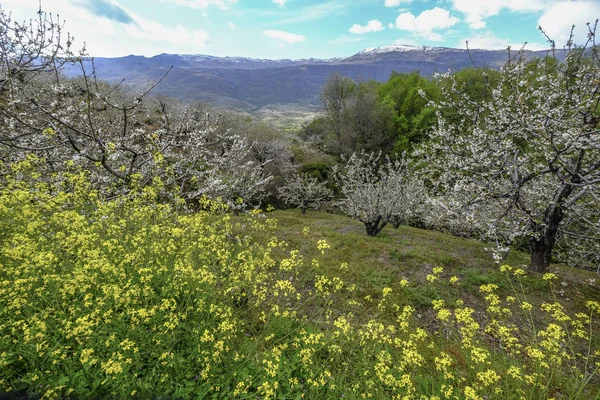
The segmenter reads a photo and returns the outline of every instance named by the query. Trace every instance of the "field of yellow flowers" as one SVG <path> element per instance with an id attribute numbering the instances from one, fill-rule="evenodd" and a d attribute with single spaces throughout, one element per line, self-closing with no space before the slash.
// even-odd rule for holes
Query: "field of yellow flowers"
<path id="1" fill-rule="evenodd" d="M 134 187 L 128 195 L 107 199 L 91 189 L 85 172 L 77 170 L 54 176 L 50 183 L 42 183 L 35 165 L 40 161 L 32 159 L 13 167 L 0 188 L 0 392 L 24 391 L 45 398 L 132 398 L 423 399 L 600 399 L 599 289 L 591 283 L 565 283 L 559 272 L 531 278 L 521 268 L 481 261 L 487 269 L 467 265 L 469 261 L 439 251 L 428 255 L 426 249 L 441 245 L 435 240 L 419 249 L 414 237 L 428 234 L 413 228 L 382 233 L 381 237 L 343 242 L 353 235 L 353 224 L 341 216 L 301 217 L 299 212 L 253 212 L 233 218 L 220 203 L 205 201 L 199 211 L 186 211 L 185 205 L 161 202 L 162 184 L 157 179 L 151 187 Z M 480 252 L 467 240 L 447 236 L 445 240 Z"/>

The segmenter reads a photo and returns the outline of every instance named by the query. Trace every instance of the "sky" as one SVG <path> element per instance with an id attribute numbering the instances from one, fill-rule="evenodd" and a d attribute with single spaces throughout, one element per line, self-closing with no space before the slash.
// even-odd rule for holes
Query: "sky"
<path id="1" fill-rule="evenodd" d="M 539 25 L 560 48 L 567 42 L 572 24 L 576 25 L 575 42 L 581 44 L 586 41 L 588 30 L 586 23 L 594 23 L 600 16 L 600 0 L 327 0 L 323 1 L 309 0 L 41 0 L 42 9 L 65 22 L 65 28 L 75 39 L 75 46 L 79 48 L 85 43 L 88 55 L 99 57 L 114 57 L 132 54 L 150 57 L 161 53 L 180 54 L 199 54 L 276 59 L 322 58 L 347 57 L 367 48 L 399 44 L 465 48 L 467 39 L 471 48 L 500 49 L 510 46 L 521 48 L 526 41 L 526 49 L 536 50 L 549 47 L 546 38 L 537 30 Z M 18 21 L 35 18 L 40 0 L 0 0 L 0 7 Z"/>

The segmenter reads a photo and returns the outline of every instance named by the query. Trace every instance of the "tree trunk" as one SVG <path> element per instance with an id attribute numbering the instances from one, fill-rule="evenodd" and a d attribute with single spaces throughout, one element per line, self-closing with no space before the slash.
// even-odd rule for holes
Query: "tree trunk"
<path id="1" fill-rule="evenodd" d="M 529 244 L 530 248 L 531 258 L 530 270 L 536 272 L 540 273 L 544 273 L 548 271 L 549 266 L 552 260 L 552 255 L 553 243 L 551 244 L 546 242 L 545 238 L 542 237 L 541 239 L 537 240 L 534 238 L 529 238 Z"/>
<path id="2" fill-rule="evenodd" d="M 380 224 L 381 218 L 382 217 L 378 217 L 375 221 L 365 222 L 363 222 L 365 226 L 367 233 L 368 236 L 372 236 L 373 237 L 377 235 L 385 226 L 387 223 L 387 221 Z"/>
<path id="3" fill-rule="evenodd" d="M 545 211 L 544 224 L 538 227 L 541 234 L 537 240 L 535 237 L 530 237 L 529 242 L 531 258 L 530 270 L 539 273 L 544 273 L 548 271 L 549 266 L 552 261 L 552 251 L 556 242 L 560 223 L 563 218 L 562 208 L 560 204 L 554 204 Z"/>

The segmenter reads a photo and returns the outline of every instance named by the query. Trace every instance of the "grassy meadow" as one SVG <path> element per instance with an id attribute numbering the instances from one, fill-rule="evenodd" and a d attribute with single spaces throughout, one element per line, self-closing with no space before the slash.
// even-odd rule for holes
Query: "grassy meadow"
<path id="1" fill-rule="evenodd" d="M 180 204 L 161 203 L 162 183 L 157 179 L 152 187 L 135 187 L 129 194 L 106 201 L 88 185 L 86 173 L 76 170 L 52 177 L 52 183 L 42 183 L 34 160 L 15 166 L 0 190 L 0 391 L 50 398 L 90 398 L 357 399 L 600 399 L 600 281 L 595 274 L 555 264 L 544 277 L 525 273 L 528 255 L 512 251 L 503 265 L 495 265 L 484 243 L 411 227 L 386 228 L 375 238 L 367 237 L 361 224 L 341 215 L 293 210 L 254 211 L 235 218 L 222 205 L 207 200 L 193 213 Z"/>

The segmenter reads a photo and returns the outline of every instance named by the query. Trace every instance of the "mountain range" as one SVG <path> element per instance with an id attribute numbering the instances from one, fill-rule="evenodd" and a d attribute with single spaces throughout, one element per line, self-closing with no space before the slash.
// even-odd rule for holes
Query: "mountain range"
<path id="1" fill-rule="evenodd" d="M 162 54 L 149 58 L 133 55 L 116 58 L 94 58 L 94 65 L 99 78 L 114 82 L 121 82 L 134 90 L 145 90 L 160 79 L 170 70 L 161 83 L 154 89 L 154 93 L 168 95 L 186 103 L 201 101 L 218 106 L 253 112 L 265 107 L 290 106 L 308 109 L 317 109 L 320 105 L 319 95 L 324 84 L 330 75 L 336 72 L 356 80 L 368 80 L 387 81 L 393 71 L 404 73 L 419 71 L 421 75 L 428 76 L 436 72 L 445 72 L 450 69 L 458 70 L 476 65 L 498 68 L 505 64 L 508 58 L 507 50 L 468 50 L 439 47 L 394 45 L 364 50 L 349 57 L 329 59 L 273 60 L 238 57 L 219 57 L 206 55 Z M 530 58 L 548 55 L 546 51 L 526 51 L 525 55 Z M 86 68 L 91 70 L 91 62 L 87 61 Z"/>

